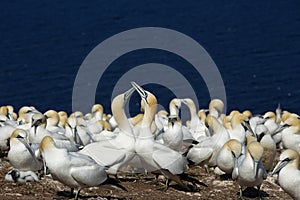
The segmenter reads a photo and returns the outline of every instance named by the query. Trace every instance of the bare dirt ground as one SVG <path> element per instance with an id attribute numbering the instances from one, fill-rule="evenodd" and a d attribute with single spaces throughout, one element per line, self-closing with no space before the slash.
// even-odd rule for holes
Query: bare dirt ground
<path id="1" fill-rule="evenodd" d="M 238 191 L 239 191 L 237 183 L 228 178 L 224 178 L 214 174 L 214 172 L 206 173 L 203 167 L 195 166 L 190 169 L 186 173 L 192 178 L 199 181 L 199 183 L 195 183 L 197 190 L 192 192 L 182 191 L 175 182 L 171 182 L 168 190 L 164 191 L 158 190 L 158 187 L 163 185 L 163 180 L 157 182 L 153 180 L 155 176 L 150 174 L 142 177 L 121 174 L 119 177 L 121 184 L 128 190 L 127 192 L 119 189 L 113 189 L 106 186 L 86 188 L 82 189 L 80 193 L 79 199 L 153 199 L 227 199 L 238 199 Z M 5 157 L 2 157 L 0 163 L 0 199 L 6 199 L 10 200 L 21 199 L 69 199 L 68 193 L 71 189 L 48 177 L 42 177 L 39 182 L 35 182 L 19 183 L 9 182 L 4 179 L 6 173 L 9 171 L 11 166 Z M 272 177 L 269 176 L 263 183 L 262 188 L 263 199 L 283 199 L 288 200 L 292 198 L 279 187 L 276 182 L 276 176 Z M 257 194 L 258 191 L 248 190 L 244 192 L 244 199 L 260 199 Z"/>

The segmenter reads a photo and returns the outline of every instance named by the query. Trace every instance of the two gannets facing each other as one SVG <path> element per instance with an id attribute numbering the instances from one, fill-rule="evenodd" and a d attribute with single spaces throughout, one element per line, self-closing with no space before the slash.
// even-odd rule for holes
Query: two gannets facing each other
<path id="1" fill-rule="evenodd" d="M 78 190 L 74 198 L 77 199 L 80 191 L 83 188 L 95 186 L 99 186 L 105 182 L 108 178 L 104 167 L 96 163 L 91 157 L 75 152 L 69 152 L 65 149 L 57 147 L 55 141 L 49 136 L 45 136 L 40 144 L 40 150 L 43 158 L 48 168 L 53 179 L 58 181 L 70 187 L 72 193 L 72 188 L 77 188 Z M 119 185 L 116 186 L 120 187 Z"/>
<path id="2" fill-rule="evenodd" d="M 277 165 L 275 167 L 272 173 L 272 175 L 278 173 L 278 180 L 279 184 L 283 189 L 285 191 L 296 200 L 300 200 L 300 191 L 299 193 L 300 185 L 300 172 L 298 168 L 299 162 L 299 155 L 296 151 L 291 149 L 286 149 L 280 156 L 279 161 Z"/>
<path id="3" fill-rule="evenodd" d="M 155 141 L 151 131 L 151 123 L 153 122 L 156 111 L 157 101 L 156 97 L 150 92 L 145 90 L 140 86 L 134 82 L 131 82 L 132 85 L 139 94 L 144 104 L 145 111 L 144 115 L 139 132 L 134 133 L 136 139 L 135 146 L 136 156 L 130 164 L 134 167 L 141 169 L 141 168 L 150 171 L 155 171 L 159 170 L 163 175 L 167 177 L 167 181 L 164 189 L 168 189 L 168 179 L 174 180 L 182 187 L 187 190 L 190 190 L 180 179 L 177 175 L 182 173 L 188 169 L 187 160 L 178 152 L 162 144 Z"/>

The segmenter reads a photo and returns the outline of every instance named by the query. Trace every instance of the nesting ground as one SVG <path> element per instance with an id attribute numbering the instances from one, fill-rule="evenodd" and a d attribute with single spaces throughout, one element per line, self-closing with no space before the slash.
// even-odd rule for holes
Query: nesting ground
<path id="1" fill-rule="evenodd" d="M 121 184 L 128 190 L 128 192 L 118 189 L 113 189 L 106 187 L 95 187 L 82 189 L 79 198 L 82 199 L 159 199 L 221 199 L 237 199 L 239 190 L 236 182 L 216 175 L 212 172 L 206 173 L 203 167 L 196 166 L 189 169 L 187 173 L 189 176 L 207 185 L 207 188 L 201 184 L 197 183 L 196 184 L 198 191 L 192 192 L 187 192 L 180 189 L 174 181 L 170 183 L 170 188 L 166 191 L 157 190 L 158 187 L 162 186 L 163 182 L 158 183 L 154 181 L 154 175 L 149 175 L 146 177 L 138 177 L 130 175 L 120 175 Z M 2 157 L 0 163 L 0 199 L 14 200 L 19 199 L 69 199 L 67 192 L 71 190 L 70 189 L 58 182 L 43 176 L 39 182 L 16 183 L 8 182 L 4 179 L 5 175 L 10 169 L 11 166 L 5 157 Z M 261 188 L 264 199 L 283 199 L 288 200 L 293 199 L 276 184 L 276 177 L 269 177 L 264 181 Z M 247 192 L 244 192 L 247 197 L 243 199 L 259 199 L 256 192 L 251 190 Z"/>

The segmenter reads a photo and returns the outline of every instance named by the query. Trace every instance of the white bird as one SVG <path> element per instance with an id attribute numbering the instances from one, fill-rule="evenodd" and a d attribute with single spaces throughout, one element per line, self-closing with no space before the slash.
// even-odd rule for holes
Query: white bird
<path id="1" fill-rule="evenodd" d="M 10 125 L 7 125 L 5 121 L 2 121 L 3 124 L 4 122 L 4 126 L 0 126 L 0 152 L 5 151 L 7 151 L 9 148 L 9 139 L 11 135 L 16 128 Z"/>
<path id="2" fill-rule="evenodd" d="M 38 155 L 38 148 L 34 148 L 34 147 L 29 145 L 26 138 L 27 138 L 27 132 L 21 129 L 16 129 L 12 134 L 10 138 L 10 149 L 7 156 L 11 165 L 19 170 L 24 171 L 37 171 L 42 169 L 43 165 L 42 161 L 37 158 L 36 155 Z"/>
<path id="3" fill-rule="evenodd" d="M 94 106 L 93 104 L 92 110 L 92 114 L 93 118 L 95 118 L 97 120 L 102 120 L 103 118 L 103 112 L 104 110 L 102 105 L 100 104 L 95 104 Z"/>
<path id="4" fill-rule="evenodd" d="M 148 171 L 154 171 L 159 170 L 169 179 L 175 180 L 179 184 L 185 189 L 189 189 L 175 174 L 181 174 L 188 169 L 187 160 L 178 152 L 171 149 L 170 148 L 159 143 L 154 140 L 151 130 L 151 125 L 154 119 L 154 116 L 156 112 L 157 101 L 155 96 L 150 92 L 145 90 L 137 84 L 135 82 L 131 82 L 132 85 L 142 98 L 142 104 L 144 104 L 145 111 L 140 130 L 138 133 L 135 133 L 136 140 L 135 145 L 136 156 L 134 160 L 130 164 L 134 167 L 138 168 L 142 168 Z M 168 180 L 165 186 L 168 187 Z"/>
<path id="5" fill-rule="evenodd" d="M 174 150 L 179 152 L 182 150 L 183 138 L 182 126 L 181 121 L 179 117 L 172 117 L 170 116 L 168 121 L 168 127 L 165 132 L 162 133 L 162 136 L 163 144 L 168 147 Z"/>
<path id="6" fill-rule="evenodd" d="M 35 181 L 39 181 L 38 176 L 32 171 L 21 171 L 17 169 L 11 169 L 5 176 L 5 180 L 18 183 L 22 183 Z"/>
<path id="7" fill-rule="evenodd" d="M 86 155 L 81 154 L 76 152 L 68 152 L 66 149 L 57 147 L 55 141 L 49 136 L 45 136 L 40 144 L 40 150 L 43 157 L 53 179 L 58 181 L 72 188 L 77 188 L 78 190 L 74 198 L 77 199 L 80 191 L 83 188 L 95 186 L 99 186 L 107 180 L 107 175 L 104 167 L 96 163 L 93 159 Z"/>
<path id="8" fill-rule="evenodd" d="M 184 98 L 186 99 L 180 99 L 189 109 L 191 117 L 190 123 L 188 127 L 194 139 L 198 141 L 209 136 L 207 127 L 205 125 L 205 121 L 200 120 L 197 114 L 196 106 L 195 105 L 192 99 L 188 98 Z"/>
<path id="9" fill-rule="evenodd" d="M 208 137 L 208 138 L 201 141 L 190 149 L 187 155 L 187 158 L 192 161 L 196 164 L 206 164 L 209 166 L 216 166 L 216 162 L 217 156 L 220 150 L 223 146 L 230 138 L 230 137 L 227 131 L 223 125 L 213 116 L 209 114 L 206 118 L 206 123 L 212 133 L 212 137 Z"/>
<path id="10" fill-rule="evenodd" d="M 298 168 L 299 164 L 299 155 L 295 150 L 287 149 L 280 155 L 279 161 L 275 167 L 272 173 L 272 175 L 278 173 L 278 182 L 285 192 L 286 192 L 296 200 L 300 200 L 300 194 L 299 190 L 300 184 L 300 172 Z"/>
<path id="11" fill-rule="evenodd" d="M 288 120 L 287 118 L 281 128 L 278 128 L 280 129 L 274 132 L 281 131 L 282 136 L 282 141 L 283 147 L 287 149 L 291 149 L 296 150 L 300 155 L 300 120 L 297 118 L 293 117 L 289 117 Z"/>
<path id="12" fill-rule="evenodd" d="M 58 113 L 54 110 L 49 110 L 44 113 L 44 114 L 46 117 L 46 129 L 49 131 L 61 134 L 65 134 L 65 129 L 63 127 L 59 126 L 59 124 L 60 118 Z"/>
<path id="13" fill-rule="evenodd" d="M 219 169 L 220 169 L 227 174 L 231 174 L 234 168 L 235 164 L 239 158 L 242 154 L 242 145 L 238 140 L 234 139 L 231 139 L 225 143 L 219 152 L 217 156 L 216 162 Z"/>
<path id="14" fill-rule="evenodd" d="M 31 122 L 32 127 L 30 130 L 29 135 L 29 139 L 28 139 L 30 143 L 40 143 L 45 136 L 51 136 L 55 141 L 57 146 L 61 147 L 62 148 L 66 148 L 70 151 L 78 151 L 79 147 L 78 145 L 71 141 L 64 135 L 56 133 L 51 132 L 47 130 L 46 129 L 46 117 L 42 114 L 36 114 L 32 115 L 32 124 Z"/>
<path id="15" fill-rule="evenodd" d="M 236 162 L 235 167 L 232 173 L 232 176 L 233 180 L 237 180 L 238 185 L 239 183 L 240 193 L 240 198 L 242 198 L 242 187 L 246 186 L 247 187 L 252 187 L 257 186 L 258 190 L 260 190 L 260 187 L 263 181 L 263 179 L 266 179 L 267 175 L 267 174 L 261 160 L 263 153 L 263 148 L 259 142 L 255 141 L 248 143 L 246 150 L 246 154 L 242 157 Z"/>
<path id="16" fill-rule="evenodd" d="M 106 171 L 111 174 L 117 174 L 120 168 L 128 166 L 128 162 L 134 157 L 135 153 L 134 147 L 135 145 L 135 138 L 130 124 L 125 114 L 124 107 L 131 94 L 135 91 L 134 88 L 130 88 L 129 90 L 121 94 L 116 96 L 113 100 L 111 106 L 111 110 L 120 130 L 115 138 L 98 142 L 95 142 L 87 145 L 79 152 L 81 153 L 90 156 L 100 165 L 109 167 L 110 168 Z"/>
<path id="17" fill-rule="evenodd" d="M 278 128 L 278 124 L 276 122 L 276 116 L 274 112 L 268 111 L 270 112 L 266 112 L 263 117 L 265 120 L 264 124 L 268 129 L 271 134 L 275 132 L 275 130 L 279 129 Z"/>
<path id="18" fill-rule="evenodd" d="M 231 120 L 231 125 L 232 129 L 230 130 L 228 130 L 230 135 L 230 138 L 232 139 L 236 139 L 243 144 L 246 138 L 246 130 L 248 130 L 254 135 L 253 131 L 250 126 L 248 117 L 245 115 L 241 113 L 234 113 Z"/>
<path id="19" fill-rule="evenodd" d="M 219 99 L 214 99 L 210 101 L 209 106 L 209 113 L 212 117 L 213 116 L 222 123 L 222 121 L 221 117 L 220 117 L 223 111 L 224 105 L 223 101 Z"/>
<path id="20" fill-rule="evenodd" d="M 261 145 L 263 146 L 264 150 L 263 154 L 262 159 L 263 164 L 266 170 L 269 171 L 273 168 L 273 163 L 275 159 L 276 153 L 276 144 L 271 135 L 268 129 L 265 125 L 261 124 L 257 126 L 256 127 L 255 132 Z"/>

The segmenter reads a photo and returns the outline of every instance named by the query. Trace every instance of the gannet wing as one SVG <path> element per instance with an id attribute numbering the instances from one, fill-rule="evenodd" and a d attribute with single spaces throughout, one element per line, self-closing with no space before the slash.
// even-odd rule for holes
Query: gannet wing
<path id="1" fill-rule="evenodd" d="M 209 147 L 199 147 L 201 148 L 194 146 L 196 147 L 191 148 L 188 153 L 187 156 L 188 159 L 192 161 L 196 164 L 198 164 L 206 160 L 210 157 L 211 157 L 213 152 L 213 148 Z"/>
<path id="2" fill-rule="evenodd" d="M 173 174 L 180 174 L 184 172 L 188 167 L 187 168 L 187 163 L 188 163 L 185 157 L 184 157 L 179 153 L 159 143 L 154 143 L 153 155 L 152 156 L 155 162 L 163 169 L 167 169 Z"/>
<path id="3" fill-rule="evenodd" d="M 81 153 L 89 156 L 99 164 L 99 165 L 109 167 L 121 162 L 126 158 L 126 151 L 123 149 L 118 149 L 118 148 L 111 145 L 111 147 L 107 146 L 109 145 L 104 146 L 102 142 L 97 142 L 86 145 L 81 151 L 78 151 Z"/>

